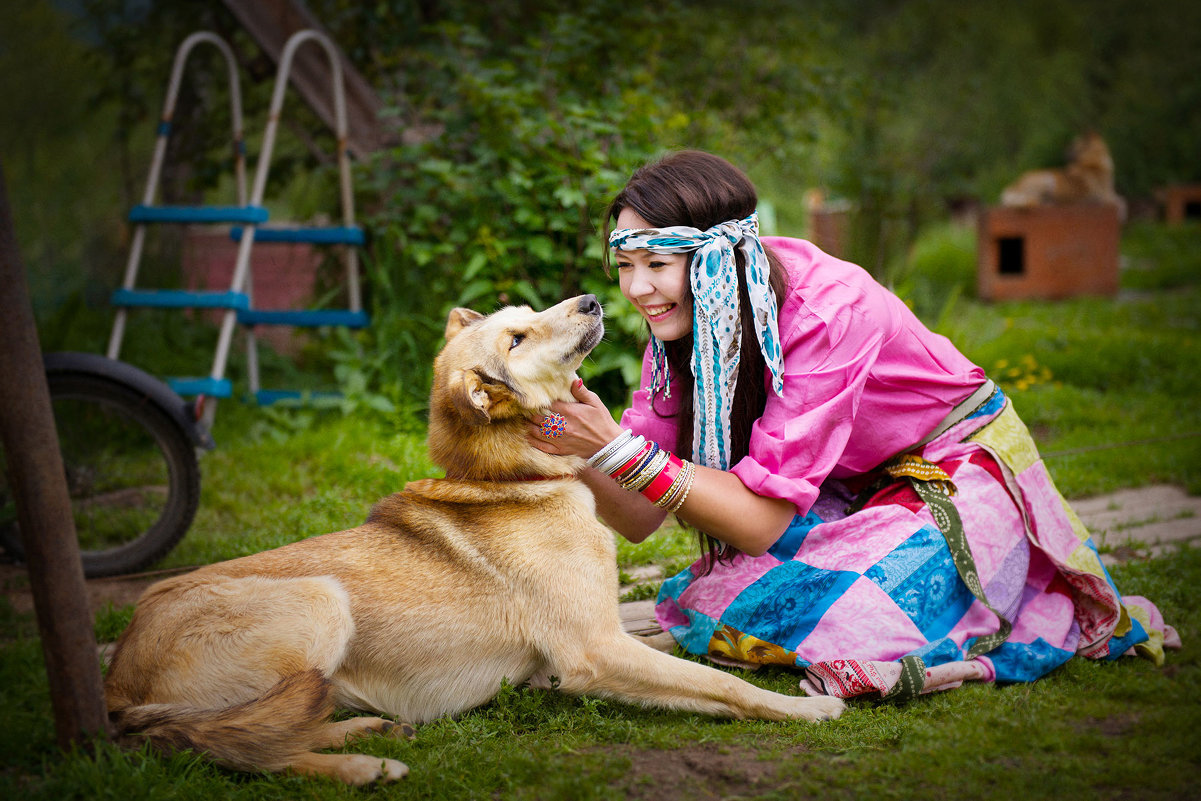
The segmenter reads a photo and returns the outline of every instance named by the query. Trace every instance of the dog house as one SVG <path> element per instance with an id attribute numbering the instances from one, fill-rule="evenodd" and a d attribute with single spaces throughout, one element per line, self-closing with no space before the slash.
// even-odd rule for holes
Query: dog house
<path id="1" fill-rule="evenodd" d="M 1194 185 L 1177 185 L 1166 187 L 1162 193 L 1165 223 L 1178 224 L 1188 221 L 1195 222 L 1201 222 L 1201 184 Z"/>
<path id="2" fill-rule="evenodd" d="M 982 300 L 995 301 L 1027 299 L 1059 299 L 1083 295 L 1114 295 L 1119 287 L 1119 249 L 1121 224 L 1117 207 L 1082 204 L 1026 208 L 994 207 L 985 210 L 980 218 L 978 242 L 978 295 Z"/>

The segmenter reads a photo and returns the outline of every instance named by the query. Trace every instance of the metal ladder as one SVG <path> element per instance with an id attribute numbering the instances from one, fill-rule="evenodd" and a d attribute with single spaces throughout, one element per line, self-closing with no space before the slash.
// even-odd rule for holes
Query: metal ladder
<path id="1" fill-rule="evenodd" d="M 224 309 L 212 366 L 207 378 L 168 378 L 167 382 L 178 394 L 197 397 L 197 409 L 210 427 L 216 412 L 216 399 L 232 396 L 231 382 L 224 376 L 236 324 L 246 326 L 250 391 L 255 401 L 265 406 L 283 399 L 298 399 L 310 394 L 299 390 L 263 390 L 260 385 L 255 326 L 265 325 L 363 328 L 370 322 L 362 307 L 356 247 L 364 243 L 363 230 L 355 224 L 342 71 L 335 46 L 323 33 L 303 29 L 290 37 L 281 55 L 265 132 L 249 202 L 246 197 L 245 160 L 240 86 L 232 50 L 218 35 L 202 31 L 188 36 L 177 51 L 143 200 L 128 216 L 136 226 L 122 288 L 115 291 L 110 300 L 117 310 L 107 352 L 108 358 L 118 359 L 129 307 Z M 320 45 L 331 61 L 343 225 L 331 227 L 262 227 L 270 215 L 262 204 L 282 105 L 296 48 L 311 40 Z M 191 50 L 202 41 L 214 44 L 223 55 L 229 68 L 235 161 L 237 206 L 176 206 L 154 205 L 183 70 Z M 341 246 L 347 281 L 348 309 L 268 310 L 253 307 L 251 253 L 255 241 Z M 237 224 L 229 233 L 238 244 L 236 262 L 228 291 L 135 289 L 148 224 L 187 224 L 222 223 Z"/>

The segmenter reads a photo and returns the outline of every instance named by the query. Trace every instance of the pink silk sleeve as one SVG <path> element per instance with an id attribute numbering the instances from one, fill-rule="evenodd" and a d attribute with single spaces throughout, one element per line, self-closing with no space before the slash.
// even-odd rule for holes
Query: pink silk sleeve
<path id="1" fill-rule="evenodd" d="M 859 307 L 844 307 L 848 319 L 827 321 L 812 313 L 803 315 L 789 334 L 781 336 L 786 344 L 783 397 L 769 393 L 763 416 L 753 424 L 748 455 L 731 469 L 749 489 L 761 495 L 792 501 L 803 515 L 818 497 L 819 487 L 843 457 L 854 427 L 867 380 L 880 353 L 886 330 Z"/>

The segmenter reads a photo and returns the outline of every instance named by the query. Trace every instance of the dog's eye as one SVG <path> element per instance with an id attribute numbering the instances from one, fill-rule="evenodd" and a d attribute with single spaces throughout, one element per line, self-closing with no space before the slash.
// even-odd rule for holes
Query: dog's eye
<path id="1" fill-rule="evenodd" d="M 525 338 L 525 334 L 514 334 L 510 346 L 510 350 L 518 346 Z"/>

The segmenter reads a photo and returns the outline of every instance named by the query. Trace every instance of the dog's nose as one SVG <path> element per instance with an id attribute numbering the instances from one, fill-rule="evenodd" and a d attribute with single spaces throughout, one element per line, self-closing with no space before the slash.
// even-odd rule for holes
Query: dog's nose
<path id="1" fill-rule="evenodd" d="M 577 307 L 579 312 L 586 315 L 599 316 L 602 314 L 602 308 L 595 295 L 591 294 L 587 294 L 579 298 Z"/>

